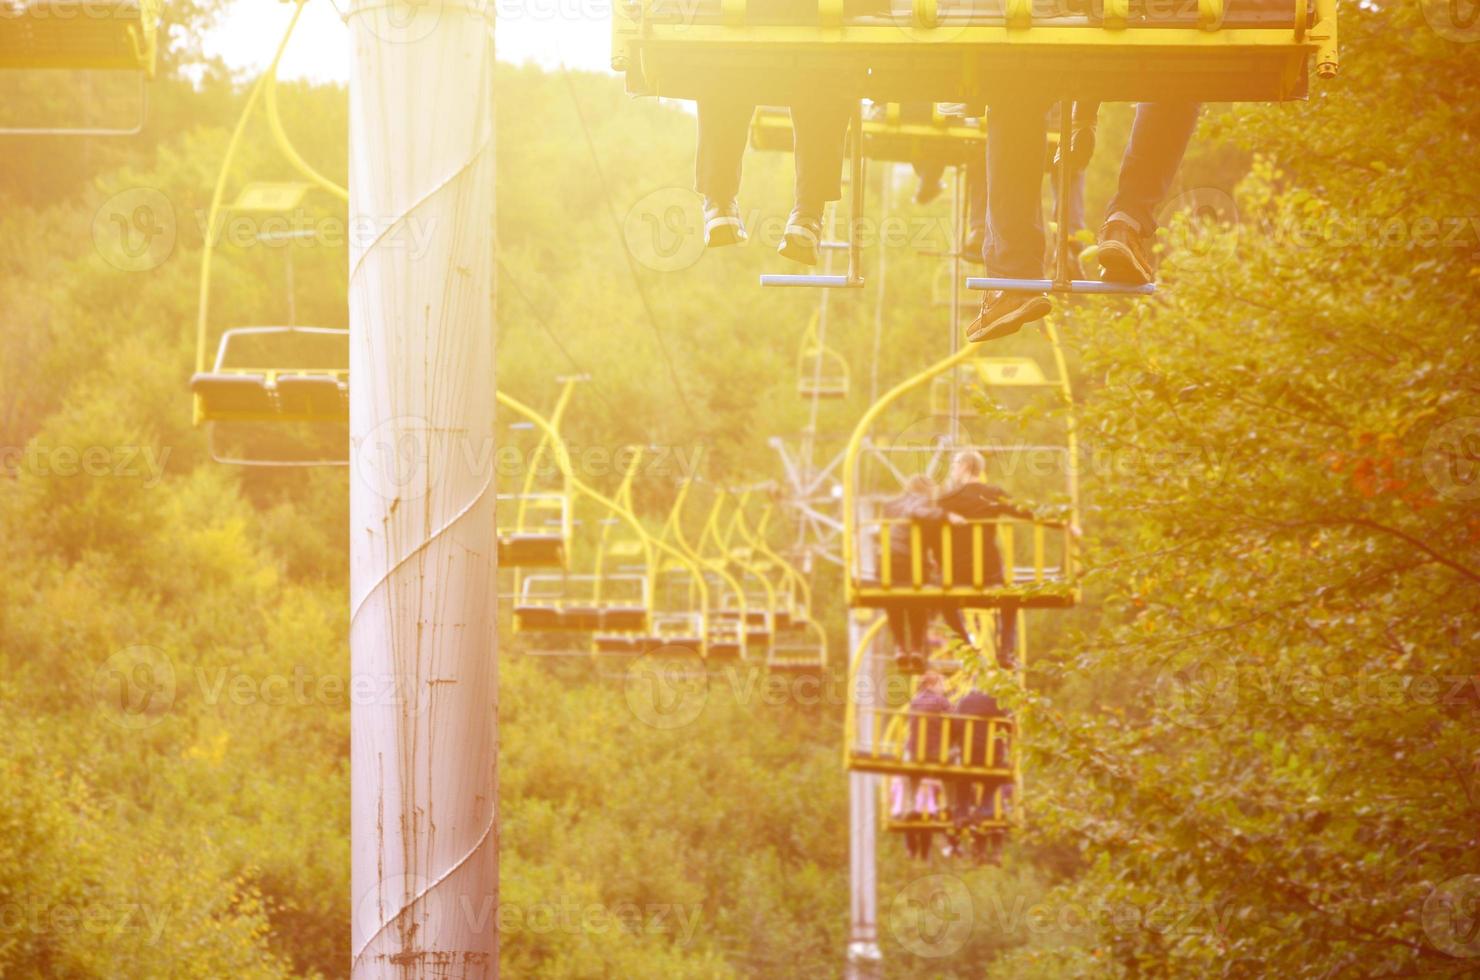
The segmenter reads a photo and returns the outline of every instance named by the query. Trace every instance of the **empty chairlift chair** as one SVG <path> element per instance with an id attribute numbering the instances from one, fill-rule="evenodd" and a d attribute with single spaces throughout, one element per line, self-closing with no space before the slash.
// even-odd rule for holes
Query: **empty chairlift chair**
<path id="1" fill-rule="evenodd" d="M 133 135 L 142 131 L 147 111 L 147 82 L 155 76 L 163 0 L 109 0 L 104 4 L 94 0 L 5 0 L 0 3 L 0 71 L 76 71 L 126 73 L 138 77 L 137 118 L 130 125 L 114 127 L 71 127 L 49 126 L 0 128 L 0 135 Z"/>
<path id="2" fill-rule="evenodd" d="M 579 632 L 620 631 L 635 632 L 649 630 L 649 596 L 648 579 L 641 575 L 617 575 L 605 576 L 584 574 L 562 575 L 529 574 L 524 577 L 514 605 L 515 628 L 519 631 L 570 631 Z"/>
<path id="3" fill-rule="evenodd" d="M 262 231 L 256 241 L 284 249 L 286 325 L 234 326 L 221 332 L 213 360 L 206 364 L 208 346 L 204 305 L 198 327 L 197 369 L 190 382 L 196 424 L 209 426 L 212 457 L 220 462 L 237 465 L 272 466 L 346 465 L 348 456 L 348 330 L 341 328 L 298 325 L 293 253 L 295 240 L 312 238 L 312 231 Z M 310 184 L 258 182 L 247 184 L 229 210 L 241 214 L 284 214 L 300 208 Z"/>
<path id="4" fill-rule="evenodd" d="M 822 344 L 819 338 L 819 315 L 814 312 L 800 347 L 797 358 L 798 394 L 804 398 L 835 399 L 846 398 L 849 392 L 850 378 L 848 363 L 842 355 Z"/>

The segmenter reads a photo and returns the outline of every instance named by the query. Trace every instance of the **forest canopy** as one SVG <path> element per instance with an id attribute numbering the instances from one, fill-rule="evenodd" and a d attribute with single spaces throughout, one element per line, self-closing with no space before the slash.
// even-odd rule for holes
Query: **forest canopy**
<path id="1" fill-rule="evenodd" d="M 881 937 L 890 977 L 1471 975 L 1480 961 L 1480 412 L 1480 187 L 1477 47 L 1432 4 L 1342 3 L 1343 73 L 1299 103 L 1208 107 L 1168 209 L 1157 298 L 1078 302 L 1058 319 L 1069 351 L 1083 459 L 1085 599 L 1074 611 L 1032 613 L 1027 821 L 999 868 L 937 859 L 924 870 L 881 841 Z M 346 471 L 220 467 L 190 417 L 196 302 L 210 188 L 249 83 L 202 54 L 199 33 L 217 5 L 172 0 L 173 31 L 144 132 L 128 141 L 0 136 L 0 703 L 0 976 L 345 976 L 350 957 Z M 847 782 L 839 763 L 842 696 L 765 698 L 746 678 L 718 685 L 688 725 L 653 726 L 601 670 L 525 657 L 501 618 L 501 966 L 509 977 L 838 975 L 848 916 Z M 691 195 L 694 117 L 681 106 L 628 98 L 616 77 L 501 65 L 498 76 L 497 386 L 532 406 L 549 407 L 560 376 L 585 373 L 564 433 L 591 466 L 633 443 L 667 452 L 633 491 L 644 520 L 660 523 L 686 467 L 724 485 L 778 478 L 770 436 L 795 437 L 809 421 L 796 392 L 795 354 L 815 300 L 753 285 L 775 258 L 759 244 L 669 270 L 635 260 L 624 218 L 649 195 Z M 817 420 L 829 456 L 869 403 L 870 377 L 886 388 L 946 354 L 951 326 L 931 303 L 932 259 L 904 248 L 888 260 L 877 358 L 873 289 L 836 299 L 829 335 L 857 382 Z M 292 247 L 298 322 L 346 326 L 347 214 L 331 195 L 309 194 L 293 220 L 314 233 Z M 283 250 L 248 237 L 223 251 L 212 281 L 212 331 L 284 316 Z M 315 168 L 345 179 L 347 92 L 335 84 L 282 83 L 283 123 Z M 891 910 L 933 873 L 955 878 L 969 927 L 949 949 L 913 945 Z M 751 153 L 742 198 L 765 219 L 786 212 L 790 159 Z M 1112 105 L 1089 176 L 1088 213 L 1098 216 L 1113 187 L 1131 107 Z M 825 566 L 812 581 L 834 650 L 825 692 L 841 691 L 846 655 L 840 576 Z M 914 228 L 940 228 L 949 204 L 913 205 L 904 167 L 868 188 Z M 260 128 L 248 134 L 235 181 L 295 179 Z M 144 205 L 150 225 L 118 230 L 109 216 Z M 590 479 L 611 491 L 621 475 L 609 464 Z"/>

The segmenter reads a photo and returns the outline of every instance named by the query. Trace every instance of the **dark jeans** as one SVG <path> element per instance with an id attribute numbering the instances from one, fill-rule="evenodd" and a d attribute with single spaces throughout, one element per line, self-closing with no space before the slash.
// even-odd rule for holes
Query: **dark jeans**
<path id="1" fill-rule="evenodd" d="M 924 652 L 926 634 L 930 617 L 928 609 L 912 608 L 903 602 L 886 606 L 885 610 L 890 630 L 897 650 L 902 650 L 908 653 L 916 654 Z"/>
<path id="2" fill-rule="evenodd" d="M 1000 795 L 1004 818 L 1010 815 L 1013 785 L 960 776 L 951 782 L 951 798 L 952 822 L 958 828 L 993 818 L 996 797 Z M 978 790 L 981 798 L 978 802 Z"/>
<path id="3" fill-rule="evenodd" d="M 1046 244 L 1040 189 L 1045 167 L 1048 107 L 1041 102 L 1027 100 L 1003 103 L 989 108 L 986 187 L 988 235 L 984 253 L 987 276 L 1042 279 Z M 1140 103 L 1137 108 L 1129 144 L 1123 157 L 1118 189 L 1107 208 L 1106 216 L 1123 215 L 1145 236 L 1156 231 L 1154 212 L 1166 198 L 1196 124 L 1200 106 L 1196 103 Z"/>
<path id="4" fill-rule="evenodd" d="M 795 204 L 803 211 L 819 218 L 827 202 L 841 199 L 841 171 L 847 127 L 855 108 L 852 101 L 827 100 L 796 104 L 791 107 L 794 132 L 795 162 Z M 737 197 L 741 182 L 743 163 L 754 105 L 749 99 L 712 98 L 699 100 L 695 188 L 706 200 L 725 204 Z"/>
<path id="5" fill-rule="evenodd" d="M 980 159 L 973 159 L 968 165 L 966 171 L 966 193 L 968 201 L 968 239 L 975 238 L 986 241 L 988 218 L 986 168 L 986 159 L 984 154 Z M 1070 184 L 1070 194 L 1068 202 L 1069 230 L 1071 235 L 1086 227 L 1084 206 L 1085 180 L 1085 171 L 1079 171 L 1073 175 Z M 1057 207 L 1058 187 L 1057 181 L 1050 179 L 1056 208 Z"/>
<path id="6" fill-rule="evenodd" d="M 998 666 L 1005 670 L 1016 670 L 1018 665 L 1016 656 L 1017 636 L 1018 603 L 1013 600 L 1003 600 L 998 617 L 997 656 Z M 961 640 L 969 645 L 973 642 L 965 623 L 961 607 L 949 606 L 942 611 L 943 621 Z"/>

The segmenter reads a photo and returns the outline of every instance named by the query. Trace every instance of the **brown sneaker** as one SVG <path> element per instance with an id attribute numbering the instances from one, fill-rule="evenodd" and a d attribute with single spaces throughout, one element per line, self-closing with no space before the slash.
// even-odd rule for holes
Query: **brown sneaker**
<path id="1" fill-rule="evenodd" d="M 744 243 L 747 239 L 747 234 L 742 221 L 738 205 L 733 199 L 726 202 L 714 202 L 707 199 L 704 202 L 704 231 L 706 247 L 714 248 Z"/>
<path id="2" fill-rule="evenodd" d="M 782 240 L 778 247 L 778 253 L 788 259 L 810 267 L 818 264 L 822 232 L 821 220 L 818 216 L 797 208 L 792 211 L 785 228 Z"/>
<path id="3" fill-rule="evenodd" d="M 1017 332 L 1024 325 L 1041 319 L 1051 312 L 1053 303 L 1043 294 L 1028 294 L 1008 292 L 1003 290 L 990 290 L 985 292 L 978 317 L 966 329 L 966 340 L 970 343 L 977 343 L 1008 336 Z"/>
<path id="4" fill-rule="evenodd" d="M 1099 247 L 1097 258 L 1102 270 L 1102 280 L 1109 282 L 1133 285 L 1147 285 L 1155 279 L 1155 264 L 1146 239 L 1127 221 L 1111 218 L 1101 228 L 1098 241 Z"/>

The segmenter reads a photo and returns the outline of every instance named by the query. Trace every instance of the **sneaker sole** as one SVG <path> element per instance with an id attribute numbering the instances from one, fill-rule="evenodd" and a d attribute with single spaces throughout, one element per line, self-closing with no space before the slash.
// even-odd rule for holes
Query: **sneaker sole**
<path id="1" fill-rule="evenodd" d="M 782 257 L 806 266 L 817 266 L 819 259 L 818 249 L 815 243 L 795 240 L 789 235 L 784 237 L 777 251 Z"/>
<path id="2" fill-rule="evenodd" d="M 744 243 L 747 239 L 746 234 L 738 219 L 732 218 L 720 218 L 707 223 L 705 227 L 705 242 L 707 247 L 720 247 Z"/>
<path id="3" fill-rule="evenodd" d="M 968 327 L 965 337 L 969 343 L 979 343 L 1009 336 L 1019 331 L 1023 325 L 1042 319 L 1052 311 L 1052 302 L 1043 296 L 1035 296 L 1016 309 L 999 317 L 995 320 L 985 324 L 979 318 Z"/>
<path id="4" fill-rule="evenodd" d="M 1107 282 L 1126 285 L 1146 285 L 1154 279 L 1151 271 L 1143 266 L 1128 247 L 1118 242 L 1109 241 L 1101 243 L 1097 257 L 1102 269 L 1102 279 Z"/>

